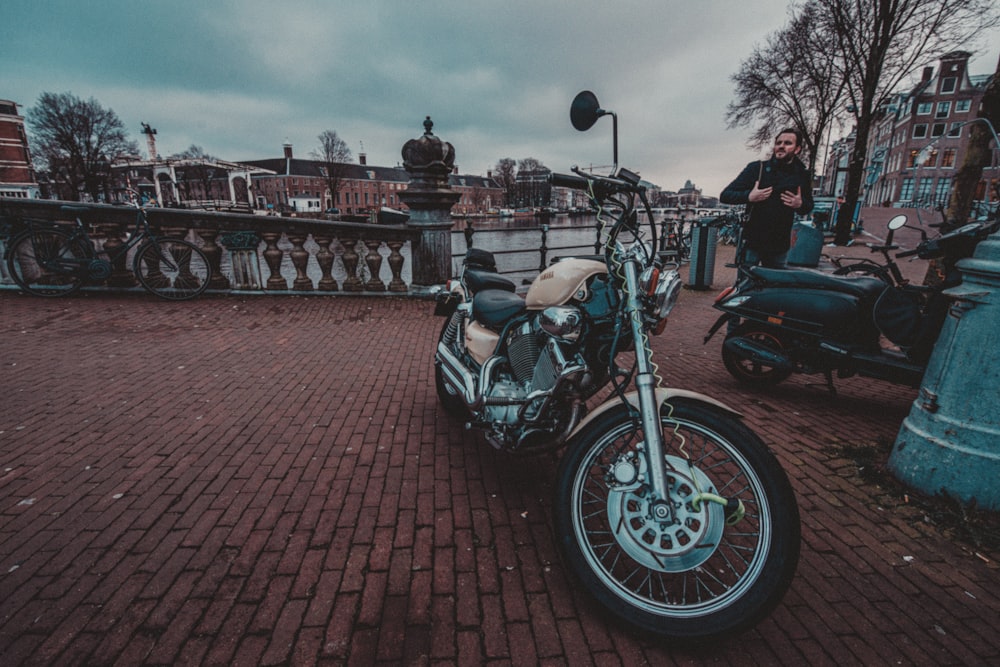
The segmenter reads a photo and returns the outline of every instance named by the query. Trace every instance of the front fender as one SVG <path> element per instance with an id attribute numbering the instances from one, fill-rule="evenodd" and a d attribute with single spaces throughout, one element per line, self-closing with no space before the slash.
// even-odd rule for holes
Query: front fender
<path id="1" fill-rule="evenodd" d="M 660 387 L 655 390 L 657 407 L 674 398 L 681 398 L 695 402 L 704 403 L 720 409 L 738 418 L 742 418 L 743 414 L 713 398 L 697 392 L 675 388 L 666 388 Z M 569 435 L 567 440 L 572 439 L 593 421 L 606 412 L 619 406 L 620 402 L 612 397 L 586 416 Z M 635 390 L 626 394 L 625 397 L 629 404 L 638 409 L 639 405 L 638 394 Z"/>

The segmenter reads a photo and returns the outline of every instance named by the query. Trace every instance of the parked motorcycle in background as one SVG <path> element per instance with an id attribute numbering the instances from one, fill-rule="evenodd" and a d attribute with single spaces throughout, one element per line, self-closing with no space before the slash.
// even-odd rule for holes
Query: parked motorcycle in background
<path id="1" fill-rule="evenodd" d="M 461 273 L 439 296 L 436 313 L 446 317 L 435 353 L 436 390 L 445 409 L 502 451 L 523 455 L 566 447 L 558 467 L 554 504 L 556 536 L 566 564 L 594 598 L 621 621 L 665 639 L 698 641 L 730 635 L 751 628 L 778 604 L 791 582 L 799 557 L 800 527 L 794 492 L 776 459 L 733 409 L 707 396 L 665 385 L 653 360 L 648 336 L 662 333 L 682 287 L 679 273 L 657 255 L 656 227 L 639 175 L 617 167 L 617 121 L 614 117 L 615 168 L 605 177 L 573 168 L 573 174 L 552 174 L 552 184 L 586 191 L 602 225 L 603 255 L 562 259 L 541 272 L 523 297 L 497 273 L 489 252 L 469 251 Z M 577 130 L 587 130 L 604 114 L 594 95 L 586 90 L 573 101 L 570 118 Z M 610 384 L 611 397 L 588 413 L 587 400 Z"/>
<path id="2" fill-rule="evenodd" d="M 858 375 L 918 387 L 950 304 L 943 290 L 961 283 L 956 263 L 972 255 L 977 245 L 1000 227 L 995 210 L 991 219 L 973 222 L 929 239 L 921 228 L 922 240 L 915 249 L 896 253 L 895 259 L 914 257 L 939 260 L 943 275 L 941 283 L 930 286 L 908 284 L 889 252 L 900 249 L 893 242 L 893 233 L 907 224 L 906 216 L 900 214 L 889 221 L 885 244 L 868 244 L 873 253 L 881 253 L 886 263 L 866 261 L 840 267 L 834 274 L 809 269 L 793 270 L 740 267 L 736 284 L 721 293 L 713 306 L 723 313 L 704 339 L 706 343 L 725 324 L 728 331 L 721 351 L 726 370 L 744 385 L 759 387 L 776 385 L 795 373 L 825 375 L 830 392 L 834 392 L 833 373 L 842 378 Z"/>

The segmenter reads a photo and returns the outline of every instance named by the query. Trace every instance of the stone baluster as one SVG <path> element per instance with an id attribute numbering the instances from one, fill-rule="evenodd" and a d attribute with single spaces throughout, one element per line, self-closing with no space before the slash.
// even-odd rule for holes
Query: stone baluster
<path id="1" fill-rule="evenodd" d="M 276 231 L 261 232 L 261 237 L 267 245 L 263 253 L 270 274 L 265 285 L 267 290 L 287 290 L 288 286 L 287 281 L 280 275 L 280 268 L 283 255 L 283 251 L 277 245 L 283 233 Z"/>
<path id="2" fill-rule="evenodd" d="M 380 278 L 380 272 L 383 259 L 378 250 L 381 245 L 381 241 L 377 240 L 365 240 L 364 243 L 368 250 L 365 260 L 369 271 L 369 279 L 365 285 L 365 290 L 376 292 L 387 290 L 385 284 Z"/>
<path id="3" fill-rule="evenodd" d="M 298 291 L 313 291 L 313 285 L 307 273 L 309 254 L 304 247 L 307 236 L 305 233 L 293 233 L 288 236 L 289 240 L 292 244 L 293 248 L 290 252 L 291 259 L 297 275 L 293 282 L 293 290 Z"/>
<path id="4" fill-rule="evenodd" d="M 400 241 L 388 241 L 387 244 L 390 250 L 390 254 L 388 260 L 389 267 L 392 274 L 392 278 L 388 288 L 390 292 L 407 292 L 407 285 L 401 278 L 403 265 L 405 260 L 401 252 L 404 242 Z"/>
<path id="5" fill-rule="evenodd" d="M 106 282 L 109 287 L 134 287 L 139 283 L 131 270 L 131 266 L 127 261 L 126 253 L 119 253 L 123 245 L 121 226 L 115 223 L 99 224 L 94 226 L 104 238 L 101 247 L 111 261 L 112 271 Z"/>
<path id="6" fill-rule="evenodd" d="M 358 242 L 357 238 L 343 238 L 340 243 L 344 246 L 344 253 L 342 257 L 347 274 L 343 286 L 344 291 L 353 292 L 358 292 L 363 291 L 364 286 L 357 274 L 359 260 L 359 256 L 355 249 Z"/>
<path id="7" fill-rule="evenodd" d="M 314 235 L 314 240 L 320 248 L 316 255 L 316 259 L 321 271 L 321 276 L 317 288 L 321 291 L 338 291 L 339 287 L 337 282 L 332 275 L 332 269 L 335 259 L 335 255 L 330 249 L 332 241 L 332 236 L 318 236 Z"/>
<path id="8" fill-rule="evenodd" d="M 199 228 L 194 230 L 201 242 L 199 247 L 206 256 L 211 270 L 211 277 L 209 281 L 208 289 L 219 290 L 227 290 L 231 287 L 229 279 L 224 275 L 221 269 L 222 250 L 215 241 L 219 233 L 215 230 Z"/>

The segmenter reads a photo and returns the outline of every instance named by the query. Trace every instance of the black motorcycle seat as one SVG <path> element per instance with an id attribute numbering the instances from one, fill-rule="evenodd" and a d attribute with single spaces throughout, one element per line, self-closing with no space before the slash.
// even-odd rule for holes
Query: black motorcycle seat
<path id="1" fill-rule="evenodd" d="M 473 269 L 467 267 L 464 271 L 464 279 L 470 290 L 475 294 L 485 290 L 502 290 L 508 292 L 515 292 L 516 286 L 514 282 L 509 279 L 498 274 L 487 270 Z"/>
<path id="2" fill-rule="evenodd" d="M 501 290 L 492 289 L 476 293 L 473 299 L 472 315 L 474 320 L 490 328 L 498 329 L 510 319 L 522 313 L 526 310 L 525 300 L 522 296 Z"/>
<path id="3" fill-rule="evenodd" d="M 790 270 L 786 269 L 773 269 L 756 266 L 751 268 L 750 272 L 753 277 L 773 285 L 824 289 L 848 294 L 864 298 L 875 298 L 888 286 L 878 278 L 837 276 L 817 270 L 803 269 Z"/>

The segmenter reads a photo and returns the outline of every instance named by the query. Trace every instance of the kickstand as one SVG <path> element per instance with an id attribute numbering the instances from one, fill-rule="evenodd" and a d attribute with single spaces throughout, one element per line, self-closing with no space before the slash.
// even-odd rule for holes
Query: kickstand
<path id="1" fill-rule="evenodd" d="M 832 397 L 836 397 L 837 393 L 836 389 L 833 383 L 832 371 L 826 370 L 824 374 L 826 379 L 828 389 Z"/>

